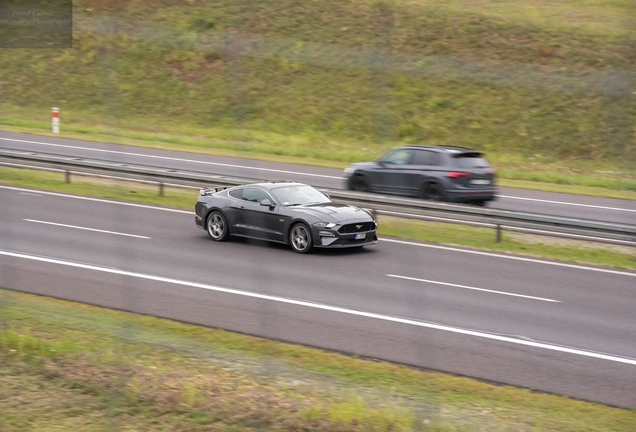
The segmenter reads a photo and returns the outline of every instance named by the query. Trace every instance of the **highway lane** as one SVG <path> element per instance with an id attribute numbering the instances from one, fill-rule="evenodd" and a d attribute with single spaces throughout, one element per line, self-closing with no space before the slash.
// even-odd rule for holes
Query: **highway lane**
<path id="1" fill-rule="evenodd" d="M 192 212 L 117 203 L 0 186 L 0 286 L 101 305 L 358 354 L 625 406 L 636 407 L 636 296 L 636 274 L 533 260 L 525 260 L 416 243 L 382 240 L 377 246 L 355 251 L 322 251 L 308 256 L 296 255 L 286 246 L 238 240 L 220 244 L 209 241 L 204 232 L 195 228 Z"/>
<path id="2" fill-rule="evenodd" d="M 320 187 L 339 189 L 344 188 L 343 172 L 339 170 L 245 159 L 223 157 L 111 144 L 62 138 L 13 133 L 0 131 L 0 148 L 18 149 L 71 156 L 180 169 L 200 171 L 226 175 L 268 180 L 286 179 L 300 181 Z M 636 219 L 636 201 L 592 197 L 508 188 L 501 188 L 498 200 L 489 204 L 490 207 L 510 210 L 581 218 L 620 223 L 633 224 Z"/>

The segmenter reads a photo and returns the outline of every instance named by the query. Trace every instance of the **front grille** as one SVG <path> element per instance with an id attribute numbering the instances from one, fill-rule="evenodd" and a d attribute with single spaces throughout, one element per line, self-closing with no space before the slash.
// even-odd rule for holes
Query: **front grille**
<path id="1" fill-rule="evenodd" d="M 370 231 L 374 228 L 374 222 L 365 222 L 363 223 L 358 223 L 348 224 L 344 225 L 337 230 L 341 234 L 348 234 L 361 232 Z"/>

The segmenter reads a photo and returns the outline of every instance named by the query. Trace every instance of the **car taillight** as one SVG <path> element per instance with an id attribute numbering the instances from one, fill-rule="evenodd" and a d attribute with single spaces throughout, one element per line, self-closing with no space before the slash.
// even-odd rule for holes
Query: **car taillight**
<path id="1" fill-rule="evenodd" d="M 470 176 L 470 174 L 466 172 L 449 172 L 447 175 L 447 177 L 454 179 L 456 179 Z"/>
<path id="2" fill-rule="evenodd" d="M 492 177 L 496 177 L 497 176 L 497 172 L 495 171 L 493 171 L 490 173 Z"/>

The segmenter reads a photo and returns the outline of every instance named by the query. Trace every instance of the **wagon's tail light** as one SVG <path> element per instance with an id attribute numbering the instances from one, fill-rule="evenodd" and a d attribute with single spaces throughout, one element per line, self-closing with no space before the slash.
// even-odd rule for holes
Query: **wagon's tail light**
<path id="1" fill-rule="evenodd" d="M 453 179 L 457 179 L 470 176 L 470 174 L 466 172 L 449 172 L 446 176 Z"/>

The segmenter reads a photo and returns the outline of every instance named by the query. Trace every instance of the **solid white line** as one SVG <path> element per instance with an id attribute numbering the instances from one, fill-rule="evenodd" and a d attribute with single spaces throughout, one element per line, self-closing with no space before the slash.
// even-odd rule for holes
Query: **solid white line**
<path id="1" fill-rule="evenodd" d="M 131 234 L 109 231 L 90 228 L 70 225 L 50 222 L 28 219 L 23 219 L 24 221 L 36 223 L 43 224 L 58 226 L 63 227 L 83 230 L 116 235 L 125 236 L 144 239 L 150 239 L 150 237 Z"/>
<path id="2" fill-rule="evenodd" d="M 631 273 L 617 270 L 589 267 L 579 265 L 555 262 L 537 259 L 478 251 L 472 250 L 441 246 L 387 238 L 378 238 L 383 241 L 414 246 L 452 251 L 513 260 L 578 269 L 613 274 L 636 277 L 636 273 Z M 163 211 L 194 215 L 194 211 L 189 211 L 176 209 L 124 202 L 59 193 L 37 190 L 38 194 L 48 195 L 76 199 L 119 205 Z M 15 187 L 0 185 L 0 189 L 14 190 L 21 192 L 34 192 L 33 190 Z"/>
<path id="3" fill-rule="evenodd" d="M 390 274 L 385 275 L 390 277 L 433 284 L 455 287 L 460 288 L 491 293 L 512 296 L 525 298 L 549 302 L 555 302 L 559 303 L 562 301 L 551 299 L 532 296 L 499 291 L 487 289 L 468 286 L 450 283 L 442 282 L 410 277 Z"/>
<path id="4" fill-rule="evenodd" d="M 632 212 L 636 212 L 636 209 L 629 209 L 612 207 L 593 205 L 576 203 L 555 201 L 550 200 L 529 198 L 521 197 L 507 196 L 501 195 L 500 198 L 514 199 L 521 200 L 540 202 L 552 204 L 563 205 L 577 206 L 607 210 L 621 211 Z"/>
<path id="5" fill-rule="evenodd" d="M 15 139 L 0 137 L 0 140 L 9 141 L 20 142 L 48 146 L 64 148 L 78 149 L 96 152 L 134 156 L 158 159 L 209 165 L 239 168 L 254 170 L 306 176 L 336 179 L 344 179 L 344 177 L 333 176 L 282 170 L 267 168 L 220 163 L 210 162 L 163 156 L 136 153 L 120 151 L 82 147 L 35 141 Z"/>
<path id="6" fill-rule="evenodd" d="M 620 275 L 625 276 L 636 277 L 636 273 L 632 273 L 624 271 L 614 270 L 601 268 L 589 267 L 581 265 L 556 262 L 549 261 L 518 256 L 506 255 L 465 249 L 436 245 L 420 243 L 409 241 L 384 238 L 379 238 L 379 240 L 394 243 L 427 248 L 443 250 L 486 256 L 534 263 L 584 270 L 605 273 Z"/>
<path id="7" fill-rule="evenodd" d="M 22 192 L 35 192 L 44 195 L 56 196 L 75 199 L 119 205 L 156 210 L 186 214 L 194 214 L 194 212 L 184 210 L 161 207 L 118 201 L 96 198 L 52 192 L 40 190 L 33 190 L 15 187 L 0 185 L 0 189 L 12 190 Z"/>
<path id="8" fill-rule="evenodd" d="M 317 303 L 267 295 L 193 282 L 133 272 L 87 264 L 78 263 L 0 250 L 0 255 L 96 271 L 126 276 L 159 282 L 204 289 L 212 291 L 271 301 L 356 316 L 397 323 L 426 328 L 514 344 L 605 360 L 632 365 L 636 366 L 636 359 L 629 358 L 579 349 L 526 340 L 469 330 L 438 324 L 391 316 Z"/>

